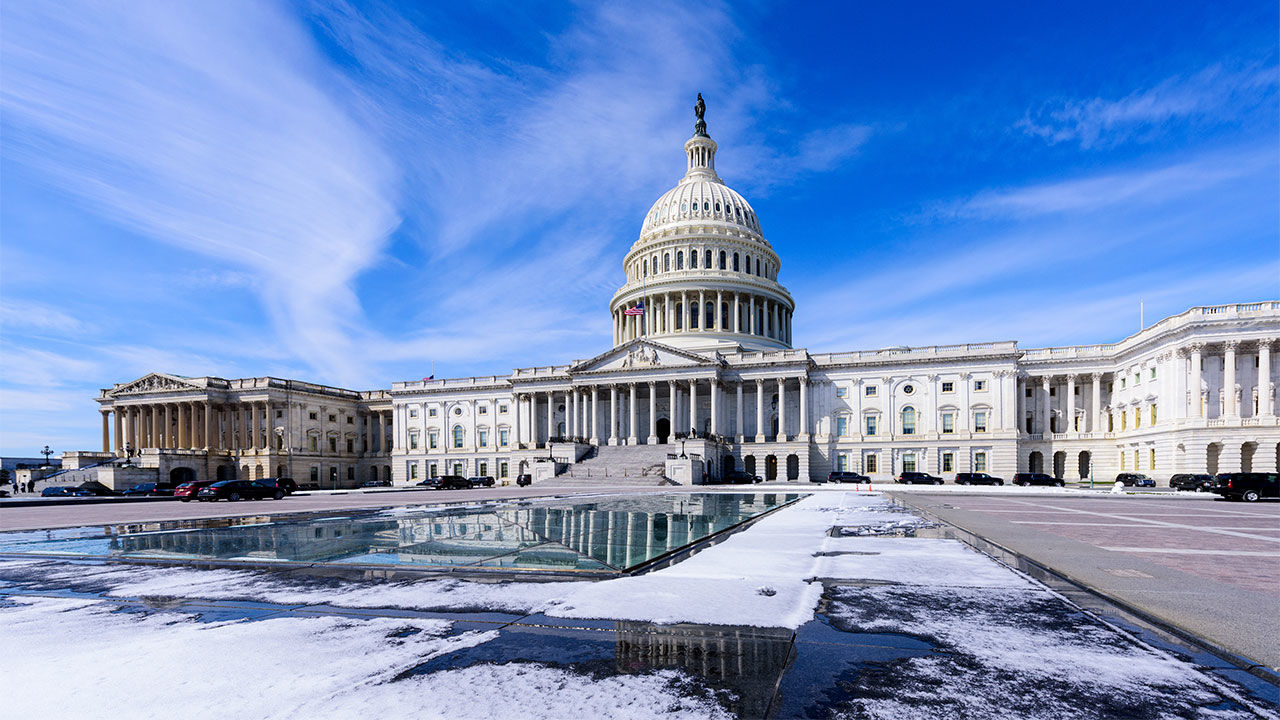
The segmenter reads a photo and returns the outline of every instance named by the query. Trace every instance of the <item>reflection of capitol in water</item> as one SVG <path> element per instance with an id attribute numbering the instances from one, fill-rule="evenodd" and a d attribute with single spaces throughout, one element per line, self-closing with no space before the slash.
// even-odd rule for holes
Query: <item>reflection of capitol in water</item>
<path id="1" fill-rule="evenodd" d="M 660 669 L 678 669 L 703 678 L 713 686 L 732 690 L 737 696 L 728 703 L 728 709 L 740 717 L 766 717 L 778 681 L 789 660 L 793 646 L 793 631 L 787 629 L 685 624 L 657 625 L 651 623 L 619 621 L 616 625 L 616 665 L 619 672 L 629 673 Z"/>
<path id="2" fill-rule="evenodd" d="M 617 571 L 633 568 L 801 497 L 797 494 L 701 494 L 604 498 L 594 502 L 532 503 L 439 511 L 391 518 L 387 514 L 181 530 L 114 536 L 111 541 L 112 555 L 158 557 L 342 563 L 351 564 L 467 566 L 490 568 Z"/>

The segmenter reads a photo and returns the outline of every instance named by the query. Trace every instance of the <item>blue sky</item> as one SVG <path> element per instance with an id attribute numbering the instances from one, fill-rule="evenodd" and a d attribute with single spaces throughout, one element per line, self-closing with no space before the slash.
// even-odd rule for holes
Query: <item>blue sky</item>
<path id="1" fill-rule="evenodd" d="M 1137 330 L 1140 300 L 1150 321 L 1197 305 L 1280 299 L 1280 102 L 1275 3 L 872 4 L 664 3 L 50 3 L 15 0 L 0 7 L 0 453 L 29 455 L 48 442 L 56 451 L 98 447 L 97 389 L 154 371 L 229 377 L 276 375 L 367 390 L 429 375 L 507 374 L 511 368 L 594 356 L 610 343 L 607 300 L 624 279 L 620 264 L 652 202 L 680 178 L 696 92 L 704 93 L 721 176 L 750 200 L 783 262 L 780 278 L 797 299 L 794 338 L 813 351 L 1014 339 L 1026 347 L 1115 341 Z"/>

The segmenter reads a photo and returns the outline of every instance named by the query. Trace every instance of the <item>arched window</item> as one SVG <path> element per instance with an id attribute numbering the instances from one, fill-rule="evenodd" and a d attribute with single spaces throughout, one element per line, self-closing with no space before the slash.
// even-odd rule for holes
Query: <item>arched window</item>
<path id="1" fill-rule="evenodd" d="M 642 270 L 643 276 L 647 277 L 648 273 L 648 259 L 644 259 L 642 266 Z"/>
<path id="2" fill-rule="evenodd" d="M 721 204 L 717 201 L 715 204 L 715 212 L 720 214 L 721 210 Z"/>
<path id="3" fill-rule="evenodd" d="M 682 270 L 684 266 L 684 255 L 683 251 L 678 251 L 676 254 L 676 270 Z"/>
<path id="4" fill-rule="evenodd" d="M 916 427 L 916 412 L 912 406 L 903 407 L 902 414 L 902 431 L 904 435 L 910 435 L 915 433 Z"/>
<path id="5" fill-rule="evenodd" d="M 462 448 L 464 441 L 464 431 L 462 425 L 455 425 L 453 429 L 453 444 L 454 448 Z"/>
<path id="6" fill-rule="evenodd" d="M 726 330 L 733 330 L 729 321 L 729 315 L 730 311 L 728 302 L 721 303 L 721 329 Z"/>
<path id="7" fill-rule="evenodd" d="M 761 274 L 761 262 L 758 257 L 755 262 L 755 274 L 760 277 Z"/>
<path id="8" fill-rule="evenodd" d="M 689 329 L 697 329 L 699 326 L 699 315 L 697 302 L 696 302 L 689 307 Z"/>
<path id="9" fill-rule="evenodd" d="M 714 303 L 709 301 L 705 303 L 704 310 L 704 321 L 703 326 L 708 329 L 714 327 L 715 317 Z"/>
<path id="10" fill-rule="evenodd" d="M 703 202 L 703 208 L 704 212 L 710 212 L 710 202 L 705 200 Z"/>
<path id="11" fill-rule="evenodd" d="M 745 272 L 749 275 L 751 272 L 752 262 L 749 254 L 745 256 Z"/>
<path id="12" fill-rule="evenodd" d="M 704 253 L 704 267 L 710 269 L 712 266 L 712 252 L 710 249 L 706 249 Z"/>
<path id="13" fill-rule="evenodd" d="M 691 250 L 689 260 L 691 269 L 696 269 L 698 266 L 698 252 L 695 250 Z"/>
<path id="14" fill-rule="evenodd" d="M 727 266 L 727 253 L 722 250 L 719 255 L 719 270 L 725 270 Z"/>
<path id="15" fill-rule="evenodd" d="M 740 272 L 740 257 L 738 252 L 733 253 L 733 271 Z"/>
<path id="16" fill-rule="evenodd" d="M 657 275 L 659 266 L 658 257 L 655 253 L 652 257 L 651 267 L 653 274 Z"/>
<path id="17" fill-rule="evenodd" d="M 684 329 L 683 314 L 683 303 L 675 303 L 675 329 L 679 330 Z"/>
<path id="18" fill-rule="evenodd" d="M 663 260 L 663 268 L 664 272 L 670 271 L 671 267 L 670 268 L 671 260 L 670 253 L 664 253 Z"/>

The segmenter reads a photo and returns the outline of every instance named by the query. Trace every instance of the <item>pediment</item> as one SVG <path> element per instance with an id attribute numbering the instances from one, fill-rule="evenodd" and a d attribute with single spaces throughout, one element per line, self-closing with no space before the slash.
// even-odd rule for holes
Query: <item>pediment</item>
<path id="1" fill-rule="evenodd" d="M 574 373 L 666 368 L 673 367 L 713 367 L 716 363 L 698 354 L 641 339 L 636 339 L 608 351 L 591 359 L 582 361 L 570 367 L 569 373 Z"/>
<path id="2" fill-rule="evenodd" d="M 183 391 L 197 389 L 203 389 L 201 385 L 187 379 L 162 373 L 151 373 L 141 378 L 128 383 L 117 385 L 108 394 L 112 396 L 132 394 L 171 391 Z"/>

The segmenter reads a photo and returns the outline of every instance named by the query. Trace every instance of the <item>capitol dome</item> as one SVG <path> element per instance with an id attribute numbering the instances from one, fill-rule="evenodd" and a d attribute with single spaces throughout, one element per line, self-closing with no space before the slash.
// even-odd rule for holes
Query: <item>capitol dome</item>
<path id="1" fill-rule="evenodd" d="M 791 347 L 791 318 L 795 306 L 788 291 L 776 280 L 781 262 L 763 234 L 756 213 L 741 195 L 724 184 L 715 171 L 716 142 L 707 135 L 702 98 L 698 96 L 696 133 L 684 145 L 687 162 L 686 172 L 677 185 L 660 196 L 645 216 L 639 237 L 623 261 L 628 281 L 615 294 L 611 302 L 615 346 L 643 337 L 676 347 L 697 351 L 771 350 Z"/>

